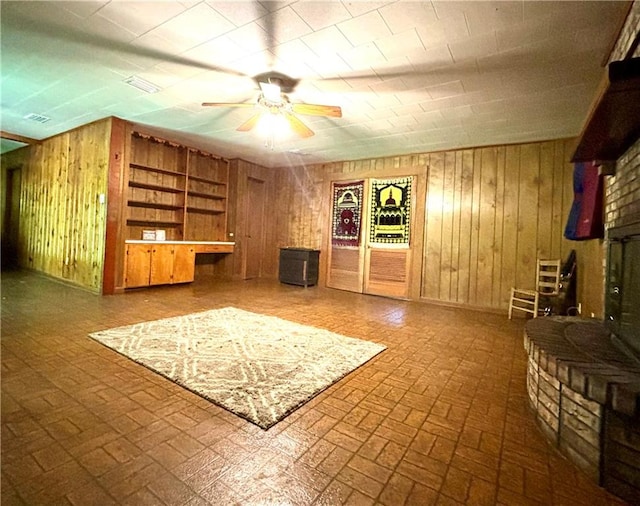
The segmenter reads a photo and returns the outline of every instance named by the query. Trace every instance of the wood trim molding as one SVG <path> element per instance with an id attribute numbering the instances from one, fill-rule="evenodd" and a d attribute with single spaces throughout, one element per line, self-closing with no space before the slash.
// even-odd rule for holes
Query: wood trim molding
<path id="1" fill-rule="evenodd" d="M 40 142 L 39 140 L 23 136 L 0 130 L 0 138 L 10 140 L 27 144 L 36 144 Z"/>
<path id="2" fill-rule="evenodd" d="M 124 138 L 126 134 L 125 123 L 112 117 L 109 144 L 109 158 L 107 188 L 107 217 L 105 239 L 105 255 L 104 259 L 102 295 L 110 295 L 115 293 L 122 279 L 122 260 L 124 253 L 124 248 L 120 230 L 123 193 L 122 185 L 123 181 L 123 156 Z"/>

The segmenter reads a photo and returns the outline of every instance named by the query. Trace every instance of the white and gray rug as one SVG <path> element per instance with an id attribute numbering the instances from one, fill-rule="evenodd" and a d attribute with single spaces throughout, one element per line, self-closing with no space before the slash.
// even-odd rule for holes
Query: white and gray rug
<path id="1" fill-rule="evenodd" d="M 384 350 L 385 346 L 379 344 L 343 336 L 332 332 L 234 308 L 219 309 L 110 329 L 89 334 L 91 338 L 261 427 L 267 429 L 331 385 Z"/>

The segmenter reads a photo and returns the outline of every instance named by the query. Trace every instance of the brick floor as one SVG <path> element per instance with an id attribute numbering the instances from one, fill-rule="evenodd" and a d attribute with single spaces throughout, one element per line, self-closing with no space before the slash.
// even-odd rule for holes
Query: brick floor
<path id="1" fill-rule="evenodd" d="M 106 505 L 111 504 L 152 505 L 382 505 L 387 506 L 445 504 L 624 504 L 601 489 L 545 442 L 527 405 L 523 320 L 510 321 L 504 316 L 361 295 L 318 287 L 304 289 L 271 281 L 223 282 L 203 278 L 189 285 L 140 290 L 116 296 L 101 297 L 31 273 L 7 272 L 2 275 L 2 504 Z M 325 391 L 267 432 L 195 395 L 89 339 L 86 334 L 96 330 L 231 305 L 365 339 L 374 337 L 389 346 L 385 352 Z"/>

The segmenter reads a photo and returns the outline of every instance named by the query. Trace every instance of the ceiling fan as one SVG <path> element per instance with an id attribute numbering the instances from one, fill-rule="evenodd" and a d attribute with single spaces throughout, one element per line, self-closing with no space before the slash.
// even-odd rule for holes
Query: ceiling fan
<path id="1" fill-rule="evenodd" d="M 291 93 L 299 81 L 278 72 L 268 72 L 257 75 L 253 79 L 259 86 L 261 91 L 256 102 L 233 103 L 215 102 L 203 102 L 202 106 L 223 107 L 255 107 L 259 111 L 236 129 L 240 131 L 249 131 L 256 127 L 262 118 L 269 114 L 284 118 L 288 123 L 292 131 L 304 138 L 313 136 L 314 132 L 297 117 L 296 114 L 315 116 L 336 117 L 342 117 L 342 112 L 339 106 L 300 103 L 292 103 L 289 99 L 287 93 Z"/>

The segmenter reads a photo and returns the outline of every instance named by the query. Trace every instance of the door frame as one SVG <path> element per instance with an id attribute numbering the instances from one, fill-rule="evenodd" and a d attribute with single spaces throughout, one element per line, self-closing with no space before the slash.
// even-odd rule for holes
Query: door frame
<path id="1" fill-rule="evenodd" d="M 365 242 L 364 275 L 363 294 L 385 296 L 394 298 L 409 299 L 412 291 L 413 279 L 413 265 L 416 255 L 417 235 L 416 204 L 418 193 L 417 189 L 419 179 L 417 175 L 411 173 L 404 175 L 388 175 L 371 178 L 367 181 L 368 190 L 367 231 Z M 410 216 L 409 223 L 409 244 L 391 244 L 387 245 L 370 242 L 369 229 L 373 218 L 370 205 L 373 195 L 371 179 L 396 179 L 411 177 L 411 185 L 411 199 L 409 207 Z M 389 261 L 400 252 L 405 252 L 404 263 L 404 269 L 405 281 L 403 285 L 371 280 L 371 274 L 372 254 L 378 252 L 382 254 L 389 253 Z"/>
<path id="2" fill-rule="evenodd" d="M 414 165 L 401 165 L 383 173 L 370 170 L 342 175 L 326 181 L 327 195 L 326 199 L 327 207 L 330 211 L 326 216 L 325 237 L 324 241 L 325 247 L 329 254 L 323 268 L 326 275 L 325 280 L 329 280 L 331 265 L 331 249 L 333 206 L 333 183 L 338 183 L 359 180 L 365 180 L 362 233 L 361 247 L 363 251 L 361 255 L 362 273 L 362 293 L 368 293 L 364 290 L 365 282 L 365 268 L 364 263 L 368 262 L 370 206 L 371 179 L 392 179 L 406 177 L 413 177 L 411 211 L 411 233 L 409 247 L 410 249 L 407 268 L 408 284 L 404 298 L 419 301 L 424 259 L 424 226 L 427 218 L 426 213 L 427 184 L 429 173 L 428 163 L 418 163 Z M 398 245 L 387 249 L 398 249 Z M 324 286 L 331 287 L 326 281 Z"/>
<path id="3" fill-rule="evenodd" d="M 250 253 L 248 246 L 249 244 L 251 224 L 255 219 L 256 214 L 260 215 L 259 255 L 258 279 L 262 275 L 263 261 L 265 250 L 265 227 L 264 225 L 265 215 L 264 211 L 266 203 L 266 181 L 262 179 L 252 176 L 247 176 L 246 181 L 246 186 L 247 190 L 244 205 L 244 218 L 245 228 L 243 235 L 244 246 L 242 249 L 241 272 L 241 279 L 255 279 L 247 277 L 247 271 L 248 257 Z M 252 187 L 252 182 L 259 182 L 262 186 L 262 212 L 256 213 L 252 205 L 254 202 L 251 191 Z"/>
<path id="4" fill-rule="evenodd" d="M 2 269 L 17 268 L 20 262 L 20 257 L 19 253 L 20 249 L 19 241 L 20 219 L 20 208 L 22 177 L 22 164 L 14 166 L 8 167 L 3 175 L 3 195 L 2 203 L 3 207 L 2 224 L 2 249 L 1 253 L 2 265 Z"/>
<path id="5" fill-rule="evenodd" d="M 364 293 L 364 287 L 365 271 L 364 271 L 367 227 L 369 222 L 369 208 L 368 204 L 370 187 L 369 182 L 369 178 L 364 177 L 342 180 L 334 180 L 330 181 L 330 199 L 329 230 L 328 251 L 326 267 L 327 271 L 326 280 L 326 286 L 331 288 L 340 289 L 357 293 Z M 335 183 L 344 183 L 362 180 L 364 181 L 362 197 L 362 205 L 360 223 L 360 243 L 358 247 L 334 247 L 332 243 L 333 233 L 334 197 Z M 345 250 L 357 252 L 358 262 L 357 281 L 354 283 L 341 283 L 336 276 L 332 275 L 332 267 L 335 251 Z"/>

